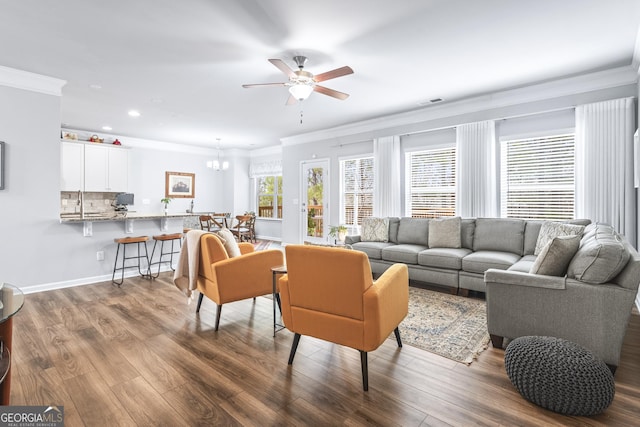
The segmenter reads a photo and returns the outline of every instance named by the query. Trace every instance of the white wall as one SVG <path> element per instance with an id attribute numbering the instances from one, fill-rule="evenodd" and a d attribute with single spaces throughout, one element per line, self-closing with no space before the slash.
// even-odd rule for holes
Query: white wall
<path id="1" fill-rule="evenodd" d="M 620 74 L 620 83 L 608 82 L 614 73 L 597 74 L 589 78 L 580 77 L 575 83 L 575 93 L 569 93 L 570 83 L 554 82 L 446 105 L 429 107 L 421 111 L 410 112 L 283 139 L 283 180 L 284 192 L 282 237 L 284 243 L 301 243 L 299 206 L 293 205 L 293 200 L 298 199 L 301 184 L 299 174 L 301 160 L 311 160 L 313 155 L 331 160 L 331 183 L 336 188 L 331 188 L 330 224 L 339 221 L 339 195 L 336 189 L 339 178 L 339 158 L 348 148 L 351 153 L 367 154 L 372 152 L 371 143 L 357 143 L 388 135 L 402 135 L 403 151 L 415 150 L 452 137 L 455 142 L 455 125 L 483 120 L 511 118 L 498 126 L 507 135 L 524 134 L 542 129 L 547 125 L 558 128 L 572 123 L 573 109 L 576 105 L 638 95 L 638 83 L 628 83 L 628 71 Z M 548 99 L 540 99 L 543 93 Z"/>
<path id="2" fill-rule="evenodd" d="M 17 285 L 26 292 L 110 280 L 115 256 L 116 246 L 112 239 L 125 236 L 124 222 L 93 222 L 93 236 L 84 238 L 82 223 L 60 223 L 60 97 L 0 85 L 0 141 L 5 141 L 5 190 L 0 190 L 0 227 L 2 238 L 0 245 L 0 281 Z M 120 138 L 124 146 L 130 145 L 130 191 L 135 194 L 135 204 L 131 209 L 140 212 L 160 212 L 162 208 L 160 200 L 165 194 L 165 171 L 190 172 L 196 174 L 196 187 L 195 210 L 206 212 L 216 211 L 243 212 L 248 206 L 248 169 L 246 157 L 238 156 L 239 162 L 232 161 L 233 175 L 227 172 L 217 172 L 206 168 L 206 160 L 211 158 L 212 150 L 174 149 L 168 144 L 137 140 Z M 132 236 L 162 234 L 159 220 L 134 221 Z M 185 212 L 191 199 L 175 199 L 170 206 L 170 212 Z M 182 232 L 182 219 L 170 219 L 167 232 Z M 96 251 L 104 251 L 105 261 L 96 261 Z M 234 195 L 230 200 L 224 198 L 225 193 Z M 157 145 L 166 148 L 162 150 L 150 148 Z M 149 199 L 150 205 L 143 205 L 143 199 Z"/>

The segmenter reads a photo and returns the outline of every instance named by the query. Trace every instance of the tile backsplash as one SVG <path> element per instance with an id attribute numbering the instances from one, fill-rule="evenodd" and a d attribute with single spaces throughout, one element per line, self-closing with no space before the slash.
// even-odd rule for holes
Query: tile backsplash
<path id="1" fill-rule="evenodd" d="M 84 212 L 87 214 L 93 213 L 108 214 L 115 212 L 114 206 L 117 192 L 84 192 Z M 69 214 L 80 213 L 80 196 L 78 191 L 64 191 L 60 193 L 60 214 Z"/>

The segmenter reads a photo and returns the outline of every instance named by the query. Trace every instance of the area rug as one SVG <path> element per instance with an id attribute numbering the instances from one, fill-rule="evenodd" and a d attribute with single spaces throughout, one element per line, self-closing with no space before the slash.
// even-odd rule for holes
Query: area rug
<path id="1" fill-rule="evenodd" d="M 258 240 L 257 242 L 253 243 L 254 247 L 254 248 L 256 251 L 269 249 L 271 242 L 270 240 Z"/>
<path id="2" fill-rule="evenodd" d="M 399 326 L 403 344 L 414 346 L 461 363 L 470 364 L 488 345 L 490 339 L 487 329 L 485 301 L 432 291 L 414 287 L 410 287 L 409 312 L 407 316 Z M 392 334 L 391 339 L 395 339 Z"/>

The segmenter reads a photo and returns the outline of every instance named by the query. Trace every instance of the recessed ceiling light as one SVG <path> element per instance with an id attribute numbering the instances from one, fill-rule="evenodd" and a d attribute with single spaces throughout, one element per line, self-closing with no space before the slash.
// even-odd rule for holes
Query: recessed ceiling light
<path id="1" fill-rule="evenodd" d="M 128 113 L 129 116 L 134 117 L 139 117 L 141 115 L 139 111 L 135 110 L 130 110 Z"/>
<path id="2" fill-rule="evenodd" d="M 152 103 L 159 104 L 163 102 L 163 99 L 159 98 L 152 98 L 151 101 Z"/>
<path id="3" fill-rule="evenodd" d="M 102 89 L 102 86 L 99 84 L 91 84 L 88 86 L 92 89 L 98 90 Z"/>
<path id="4" fill-rule="evenodd" d="M 102 126 L 102 129 L 106 131 L 111 131 L 112 129 L 112 127 L 107 125 L 106 126 Z"/>

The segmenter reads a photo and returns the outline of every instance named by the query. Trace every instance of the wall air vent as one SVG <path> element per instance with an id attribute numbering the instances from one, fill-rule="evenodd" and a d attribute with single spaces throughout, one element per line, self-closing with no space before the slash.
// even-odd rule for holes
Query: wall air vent
<path id="1" fill-rule="evenodd" d="M 441 98 L 435 98 L 431 99 L 418 102 L 418 105 L 421 106 L 425 106 L 436 103 L 442 102 L 444 100 Z"/>

